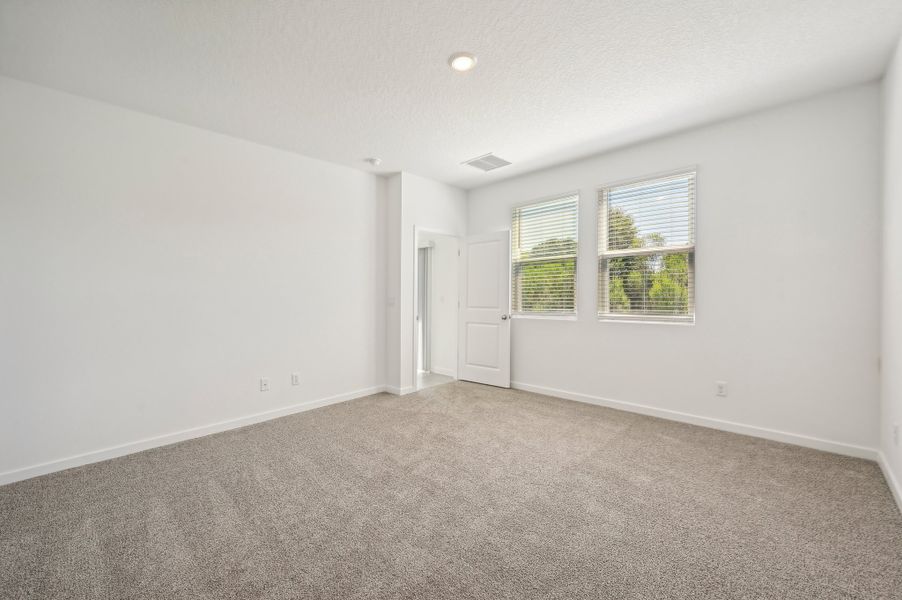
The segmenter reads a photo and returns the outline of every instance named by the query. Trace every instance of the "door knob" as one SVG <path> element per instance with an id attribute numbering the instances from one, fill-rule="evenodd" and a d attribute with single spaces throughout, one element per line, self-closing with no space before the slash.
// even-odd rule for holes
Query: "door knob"
<path id="1" fill-rule="evenodd" d="M 510 317 L 506 314 L 503 314 L 501 317 L 502 320 L 506 320 Z"/>

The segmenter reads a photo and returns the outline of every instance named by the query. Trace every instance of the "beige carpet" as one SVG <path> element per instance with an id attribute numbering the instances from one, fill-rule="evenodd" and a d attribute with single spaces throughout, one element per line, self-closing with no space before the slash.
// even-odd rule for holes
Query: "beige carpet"
<path id="1" fill-rule="evenodd" d="M 861 599 L 902 598 L 902 521 L 877 466 L 871 462 L 520 392 L 455 382 L 401 398 L 378 395 L 0 488 L 0 598 L 157 598 L 273 598 L 573 599 L 586 598 Z"/>

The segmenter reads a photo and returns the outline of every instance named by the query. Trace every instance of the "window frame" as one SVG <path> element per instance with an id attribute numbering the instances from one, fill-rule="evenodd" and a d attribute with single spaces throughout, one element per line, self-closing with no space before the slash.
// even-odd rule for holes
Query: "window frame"
<path id="1" fill-rule="evenodd" d="M 596 307 L 597 319 L 602 322 L 622 322 L 648 324 L 663 324 L 694 325 L 696 321 L 696 290 L 697 214 L 698 165 L 692 165 L 683 168 L 604 184 L 597 186 L 596 217 L 597 253 L 596 274 L 598 278 Z M 659 247 L 617 250 L 607 250 L 608 240 L 608 198 L 610 189 L 645 183 L 650 184 L 658 181 L 677 178 L 688 175 L 693 176 L 693 186 L 691 196 L 688 234 L 692 243 Z M 688 315 L 652 315 L 632 313 L 616 313 L 610 312 L 609 290 L 610 280 L 608 259 L 621 257 L 678 254 L 688 253 L 688 273 L 691 286 L 688 295 Z M 602 303 L 606 304 L 606 311 L 602 311 Z"/>
<path id="2" fill-rule="evenodd" d="M 578 294 L 579 234 L 579 217 L 581 197 L 579 189 L 545 196 L 515 205 L 511 207 L 511 259 L 510 263 L 511 289 L 511 306 L 510 319 L 517 319 L 576 320 L 578 311 Z M 515 309 L 514 285 L 515 277 L 515 267 L 526 261 L 519 261 L 515 259 L 514 250 L 515 239 L 519 249 L 519 241 L 515 236 L 514 218 L 518 211 L 533 206 L 566 199 L 574 196 L 576 205 L 575 216 L 575 236 L 576 248 L 574 256 L 573 310 L 565 312 L 557 311 L 519 311 Z M 555 262 L 555 258 L 547 258 L 533 262 Z"/>

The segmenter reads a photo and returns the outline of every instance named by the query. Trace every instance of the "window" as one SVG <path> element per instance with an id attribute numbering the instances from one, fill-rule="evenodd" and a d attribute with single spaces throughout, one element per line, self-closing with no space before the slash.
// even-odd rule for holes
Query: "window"
<path id="1" fill-rule="evenodd" d="M 598 310 L 600 318 L 651 321 L 694 321 L 695 187 L 695 171 L 605 188 L 599 191 L 598 233 L 599 305 Z"/>
<path id="2" fill-rule="evenodd" d="M 513 209 L 512 224 L 512 302 L 514 314 L 575 315 L 578 193 Z"/>

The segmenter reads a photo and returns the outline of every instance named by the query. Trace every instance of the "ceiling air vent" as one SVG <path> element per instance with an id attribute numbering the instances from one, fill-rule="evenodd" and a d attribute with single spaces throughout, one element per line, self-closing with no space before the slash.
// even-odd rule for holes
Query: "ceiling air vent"
<path id="1" fill-rule="evenodd" d="M 471 166 L 486 172 L 512 164 L 512 163 L 494 155 L 495 154 L 489 153 L 466 161 L 461 164 Z"/>

